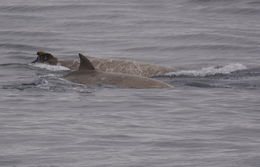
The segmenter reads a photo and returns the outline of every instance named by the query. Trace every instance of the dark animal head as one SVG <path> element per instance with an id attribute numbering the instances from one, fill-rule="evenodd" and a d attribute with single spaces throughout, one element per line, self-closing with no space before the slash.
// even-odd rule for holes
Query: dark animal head
<path id="1" fill-rule="evenodd" d="M 43 63 L 52 65 L 56 65 L 58 63 L 58 59 L 51 54 L 47 52 L 40 51 L 38 52 L 37 53 L 38 56 L 37 59 L 32 62 L 33 63 Z"/>

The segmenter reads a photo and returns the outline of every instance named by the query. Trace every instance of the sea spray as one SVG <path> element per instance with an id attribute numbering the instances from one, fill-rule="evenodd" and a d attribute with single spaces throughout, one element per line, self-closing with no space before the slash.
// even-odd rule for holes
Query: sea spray
<path id="1" fill-rule="evenodd" d="M 45 69 L 51 71 L 67 71 L 71 69 L 68 68 L 63 66 L 57 65 L 53 65 L 38 63 L 34 63 L 36 64 L 30 64 L 33 66 L 39 68 Z"/>
<path id="2" fill-rule="evenodd" d="M 210 67 L 206 67 L 199 70 L 181 70 L 183 71 L 171 72 L 164 75 L 166 76 L 186 76 L 203 77 L 210 76 L 220 74 L 229 74 L 236 71 L 248 69 L 247 68 L 245 65 L 238 63 L 231 63 L 233 64 L 229 64 L 222 67 L 215 67 L 217 66 Z"/>

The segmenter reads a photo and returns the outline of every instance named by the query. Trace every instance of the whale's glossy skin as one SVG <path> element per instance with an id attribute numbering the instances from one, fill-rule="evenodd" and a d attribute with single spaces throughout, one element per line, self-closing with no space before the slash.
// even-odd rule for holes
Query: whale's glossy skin
<path id="1" fill-rule="evenodd" d="M 173 72 L 176 71 L 172 68 L 157 65 L 140 62 L 134 61 L 116 59 L 94 58 L 88 57 L 88 58 L 97 70 L 105 72 L 123 73 L 128 74 L 137 75 L 147 77 L 162 75 L 169 72 Z M 78 69 L 80 64 L 79 60 L 71 60 L 59 59 L 55 57 L 49 53 L 45 52 L 37 52 L 38 57 L 37 58 L 34 62 L 47 63 L 45 64 L 59 65 L 64 66 L 74 71 Z"/>
<path id="2" fill-rule="evenodd" d="M 143 89 L 160 88 L 169 88 L 173 87 L 163 82 L 153 79 L 145 77 L 120 73 L 116 73 L 104 72 L 96 70 L 89 60 L 84 56 L 80 54 L 79 56 L 80 58 L 80 66 L 78 70 L 70 73 L 64 77 L 67 80 L 78 83 L 82 84 L 86 84 L 93 85 L 99 83 L 105 84 L 106 85 L 110 85 L 122 88 L 139 88 Z"/>

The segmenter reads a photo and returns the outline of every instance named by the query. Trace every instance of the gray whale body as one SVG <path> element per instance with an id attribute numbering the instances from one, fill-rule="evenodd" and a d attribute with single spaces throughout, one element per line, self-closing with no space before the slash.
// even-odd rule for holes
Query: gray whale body
<path id="1" fill-rule="evenodd" d="M 120 73 L 116 73 L 104 72 L 96 70 L 92 63 L 86 57 L 81 54 L 79 54 L 80 60 L 80 65 L 77 71 L 74 71 L 65 76 L 64 78 L 72 82 L 83 84 L 88 84 L 92 85 L 95 84 L 100 83 L 108 85 L 111 85 L 122 88 L 137 88 L 144 89 L 169 88 L 173 87 L 163 82 L 153 79 L 145 77 L 134 75 Z"/>

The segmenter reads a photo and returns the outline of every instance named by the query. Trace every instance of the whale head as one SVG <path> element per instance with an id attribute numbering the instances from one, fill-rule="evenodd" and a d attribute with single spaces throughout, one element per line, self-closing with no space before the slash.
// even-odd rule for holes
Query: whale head
<path id="1" fill-rule="evenodd" d="M 31 63 L 43 63 L 53 65 L 57 65 L 58 61 L 58 59 L 51 54 L 47 52 L 40 51 L 36 53 L 38 54 L 36 55 L 38 55 L 36 59 L 37 60 L 35 60 Z"/>

